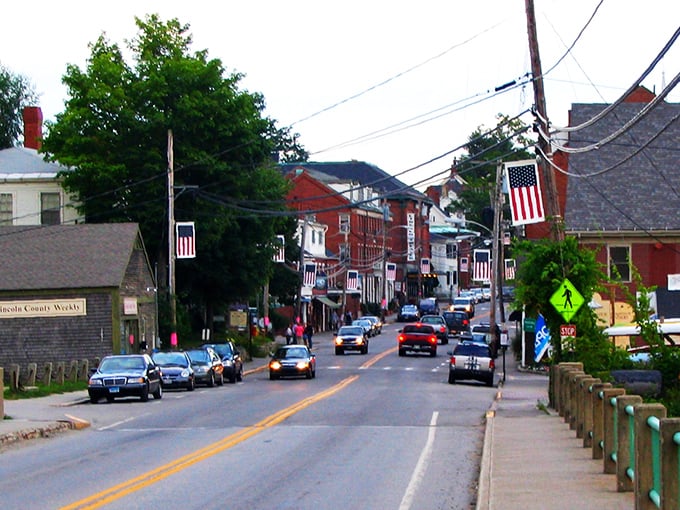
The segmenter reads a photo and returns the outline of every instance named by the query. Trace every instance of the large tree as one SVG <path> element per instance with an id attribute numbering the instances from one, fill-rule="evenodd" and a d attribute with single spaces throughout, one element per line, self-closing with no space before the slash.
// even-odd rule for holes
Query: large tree
<path id="1" fill-rule="evenodd" d="M 24 76 L 13 73 L 8 69 L 0 65 L 0 149 L 10 148 L 16 145 L 23 130 L 22 113 L 24 107 L 36 104 L 37 100 L 37 96 L 33 87 L 29 80 Z"/>
<path id="2" fill-rule="evenodd" d="M 287 183 L 274 166 L 272 154 L 278 151 L 304 153 L 286 128 L 278 129 L 272 119 L 263 116 L 264 102 L 262 95 L 238 89 L 242 74 L 226 72 L 219 59 L 208 59 L 207 50 L 192 52 L 189 27 L 174 19 L 163 23 L 156 14 L 137 20 L 138 34 L 125 44 L 133 62 L 126 61 L 122 49 L 103 35 L 90 45 L 91 52 L 85 70 L 70 64 L 63 79 L 69 91 L 65 109 L 49 126 L 43 149 L 51 158 L 72 169 L 63 174 L 65 186 L 81 203 L 80 211 L 88 222 L 139 222 L 151 260 L 157 263 L 162 277 L 167 259 L 167 185 L 168 153 L 173 154 L 176 221 L 196 221 L 197 258 L 177 261 L 177 295 L 192 309 L 210 320 L 214 310 L 231 302 L 246 302 L 272 274 L 273 239 L 277 233 L 291 236 L 295 225 L 284 216 Z M 170 152 L 168 140 L 174 141 Z"/>

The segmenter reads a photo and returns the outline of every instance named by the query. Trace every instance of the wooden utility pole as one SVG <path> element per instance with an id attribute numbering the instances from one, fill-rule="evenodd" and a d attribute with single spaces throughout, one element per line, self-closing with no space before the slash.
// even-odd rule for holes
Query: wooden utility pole
<path id="1" fill-rule="evenodd" d="M 174 227 L 175 223 L 174 218 L 174 159 L 173 136 L 172 130 L 168 130 L 167 137 L 168 183 L 168 271 L 168 295 L 169 299 L 171 324 L 170 343 L 172 348 L 177 347 L 176 318 L 175 279 L 175 236 Z"/>
<path id="2" fill-rule="evenodd" d="M 304 285 L 304 276 L 305 266 L 304 268 L 306 234 L 309 218 L 307 214 L 304 214 L 300 237 L 299 273 L 299 279 L 298 292 L 296 306 L 296 322 L 299 317 L 300 322 L 305 322 L 302 316 L 302 293 Z"/>
<path id="3" fill-rule="evenodd" d="M 502 193 L 501 189 L 503 170 L 503 163 L 499 163 L 496 172 L 496 180 L 492 202 L 494 211 L 494 218 L 492 232 L 493 237 L 492 242 L 492 259 L 491 282 L 490 289 L 491 295 L 489 320 L 490 330 L 490 334 L 494 335 L 497 322 L 496 317 L 496 307 L 497 299 L 496 294 L 502 294 L 502 284 L 499 289 L 498 283 L 502 282 L 498 279 L 499 271 L 499 245 L 500 229 L 502 213 L 501 197 Z"/>
<path id="4" fill-rule="evenodd" d="M 534 99 L 537 118 L 536 121 L 541 132 L 547 137 L 549 133 L 549 125 L 545 97 L 541 63 L 538 45 L 536 23 L 533 0 L 525 0 L 525 5 L 531 64 L 533 79 Z M 564 233 L 557 196 L 557 192 L 554 173 L 545 158 L 552 158 L 552 151 L 549 142 L 539 132 L 538 145 L 541 152 L 538 159 L 539 169 L 545 183 L 546 207 L 548 214 L 548 221 L 554 222 L 551 231 L 553 240 L 561 242 L 564 238 Z"/>

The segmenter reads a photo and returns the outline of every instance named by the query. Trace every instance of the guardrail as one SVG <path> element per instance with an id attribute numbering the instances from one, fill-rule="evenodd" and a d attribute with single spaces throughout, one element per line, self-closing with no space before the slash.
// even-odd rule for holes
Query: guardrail
<path id="1" fill-rule="evenodd" d="M 625 388 L 616 388 L 584 373 L 582 363 L 561 363 L 551 367 L 549 388 L 550 404 L 583 442 L 583 447 L 592 449 L 592 459 L 602 461 L 603 473 L 616 474 L 616 488 L 618 492 L 634 491 L 635 509 L 680 509 L 680 418 L 667 418 L 666 408 L 660 404 L 645 404 L 639 395 L 627 395 Z"/>

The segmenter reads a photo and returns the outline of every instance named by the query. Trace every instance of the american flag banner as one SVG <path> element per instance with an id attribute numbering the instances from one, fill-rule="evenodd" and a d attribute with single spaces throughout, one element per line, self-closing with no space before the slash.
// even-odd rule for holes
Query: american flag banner
<path id="1" fill-rule="evenodd" d="M 178 222 L 175 224 L 176 258 L 196 258 L 195 235 L 195 227 L 194 222 Z"/>
<path id="2" fill-rule="evenodd" d="M 304 287 L 313 287 L 316 282 L 316 263 L 305 263 L 304 265 L 303 282 Z"/>
<path id="3" fill-rule="evenodd" d="M 396 278 L 396 272 L 397 268 L 395 263 L 387 263 L 386 266 L 386 277 L 388 281 L 394 281 Z"/>
<path id="4" fill-rule="evenodd" d="M 277 263 L 285 263 L 285 236 L 281 235 L 277 235 L 276 238 L 275 244 L 274 246 L 276 250 L 273 256 L 273 261 Z"/>
<path id="5" fill-rule="evenodd" d="M 358 290 L 358 286 L 359 280 L 358 275 L 358 271 L 354 270 L 348 270 L 347 275 L 346 290 L 349 291 L 354 290 Z"/>
<path id="6" fill-rule="evenodd" d="M 542 199 L 542 195 L 536 162 L 527 160 L 505 164 L 507 185 L 510 201 L 512 224 L 516 225 L 529 224 L 544 221 L 545 217 Z"/>
<path id="7" fill-rule="evenodd" d="M 490 281 L 491 270 L 490 257 L 490 250 L 474 250 L 473 257 L 474 257 L 473 276 L 473 280 L 486 282 Z"/>
<path id="8" fill-rule="evenodd" d="M 461 257 L 460 260 L 460 272 L 469 272 L 469 261 L 468 257 Z"/>
<path id="9" fill-rule="evenodd" d="M 421 267 L 421 274 L 427 274 L 431 272 L 430 259 L 428 258 L 422 258 L 420 263 Z"/>
<path id="10" fill-rule="evenodd" d="M 504 259 L 504 269 L 505 267 L 504 276 L 505 280 L 514 280 L 515 278 L 516 263 L 515 259 Z"/>

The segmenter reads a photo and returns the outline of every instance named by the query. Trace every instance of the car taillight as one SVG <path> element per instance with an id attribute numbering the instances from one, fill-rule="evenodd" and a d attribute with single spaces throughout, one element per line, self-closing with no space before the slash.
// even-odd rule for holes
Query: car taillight
<path id="1" fill-rule="evenodd" d="M 399 335 L 397 338 L 398 342 L 402 342 L 404 341 L 404 337 L 403 335 Z"/>
<path id="2" fill-rule="evenodd" d="M 451 356 L 450 359 L 450 364 L 455 366 L 456 362 L 455 356 Z"/>
<path id="3" fill-rule="evenodd" d="M 434 336 L 430 336 L 429 338 L 429 342 L 431 343 L 435 343 L 435 344 L 437 343 L 437 339 L 436 335 Z"/>
<path id="4" fill-rule="evenodd" d="M 463 322 L 464 325 L 469 325 L 469 321 L 468 319 L 464 319 Z"/>
<path id="5" fill-rule="evenodd" d="M 441 326 L 440 328 L 440 332 L 444 332 L 446 331 L 446 327 L 445 326 Z"/>
<path id="6" fill-rule="evenodd" d="M 489 368 L 491 369 L 495 369 L 495 363 L 493 359 L 491 361 L 490 359 Z"/>

